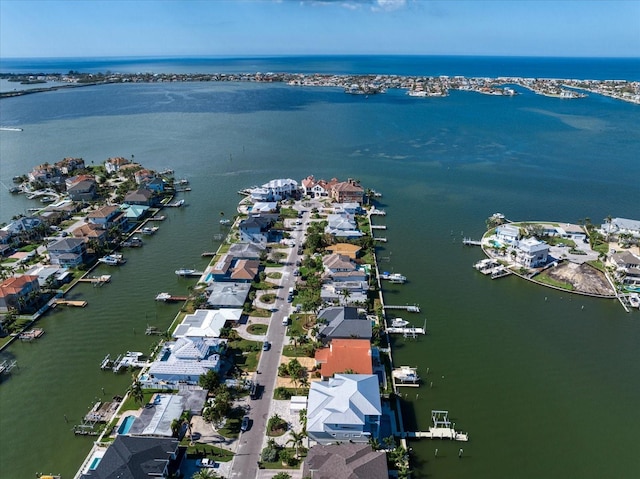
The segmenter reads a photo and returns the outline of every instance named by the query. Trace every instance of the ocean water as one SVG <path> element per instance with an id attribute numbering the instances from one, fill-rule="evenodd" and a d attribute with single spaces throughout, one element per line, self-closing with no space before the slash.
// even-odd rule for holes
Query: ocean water
<path id="1" fill-rule="evenodd" d="M 420 327 L 426 319 L 429 334 L 416 340 L 394 341 L 394 362 L 415 366 L 426 381 L 420 388 L 402 390 L 406 426 L 424 431 L 429 426 L 432 409 L 448 409 L 457 429 L 470 433 L 469 444 L 422 440 L 411 442 L 415 477 L 446 478 L 639 477 L 640 465 L 636 436 L 640 423 L 640 313 L 628 314 L 614 301 L 584 298 L 544 289 L 510 277 L 493 282 L 470 268 L 482 252 L 461 246 L 462 236 L 480 237 L 487 217 L 498 210 L 511 219 L 575 221 L 589 216 L 596 224 L 608 215 L 639 218 L 640 107 L 596 95 L 572 101 L 541 97 L 526 91 L 510 99 L 456 91 L 446 98 L 412 99 L 399 90 L 365 98 L 329 88 L 296 88 L 278 84 L 184 83 L 176 84 L 105 85 L 1 100 L 0 124 L 21 126 L 22 132 L 0 131 L 0 181 L 6 185 L 36 164 L 76 155 L 96 164 L 112 156 L 132 157 L 154 170 L 169 167 L 191 181 L 192 191 L 183 195 L 189 207 L 167 211 L 168 219 L 141 250 L 127 251 L 128 264 L 118 269 L 100 269 L 114 275 L 112 283 L 102 288 L 80 287 L 73 294 L 90 302 L 85 310 L 58 309 L 39 323 L 48 332 L 37 342 L 12 346 L 0 356 L 17 359 L 21 369 L 0 385 L 0 477 L 31 478 L 37 471 L 58 472 L 70 478 L 91 446 L 91 439 L 74 437 L 70 429 L 97 399 L 123 393 L 131 379 L 98 370 L 103 355 L 150 348 L 154 340 L 142 334 L 146 326 L 168 327 L 178 307 L 153 302 L 157 292 L 185 293 L 191 282 L 174 277 L 175 268 L 205 266 L 199 253 L 216 247 L 219 212 L 233 213 L 239 189 L 280 177 L 356 178 L 383 194 L 379 206 L 386 210 L 387 242 L 378 249 L 382 269 L 407 275 L 408 284 L 385 287 L 385 299 L 390 304 L 420 303 L 422 313 L 404 316 Z M 315 58 L 222 60 L 233 71 L 282 71 L 284 62 L 293 71 L 366 71 L 406 73 L 417 67 L 413 58 Z M 514 59 L 505 75 L 635 78 L 630 67 L 624 75 L 618 60 L 591 62 L 585 60 L 536 62 Z M 480 66 L 476 59 L 460 59 L 440 74 L 480 76 L 503 70 L 502 60 Z M 0 186 L 0 223 L 34 205 L 23 196 L 13 196 Z M 79 63 L 33 63 L 44 71 L 80 69 Z M 199 71 L 190 60 L 161 63 L 162 69 Z M 119 62 L 87 62 L 99 70 L 118 71 Z M 127 68 L 157 68 L 158 60 L 137 61 Z"/>

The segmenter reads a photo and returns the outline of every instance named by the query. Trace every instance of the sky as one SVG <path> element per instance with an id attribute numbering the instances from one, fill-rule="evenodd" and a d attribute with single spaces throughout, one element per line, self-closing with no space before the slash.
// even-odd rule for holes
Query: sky
<path id="1" fill-rule="evenodd" d="M 0 0 L 0 58 L 152 56 L 166 57 L 183 56 L 227 57 L 246 56 L 348 54 L 561 56 L 596 57 L 640 57 L 640 0 L 337 0 Z"/>

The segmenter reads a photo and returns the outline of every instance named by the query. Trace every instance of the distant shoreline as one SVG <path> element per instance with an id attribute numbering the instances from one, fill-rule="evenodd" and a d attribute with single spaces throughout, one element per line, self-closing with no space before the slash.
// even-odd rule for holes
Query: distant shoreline
<path id="1" fill-rule="evenodd" d="M 66 88 L 122 83 L 224 82 L 284 83 L 291 86 L 336 87 L 344 89 L 345 93 L 370 95 L 384 93 L 389 89 L 405 89 L 409 95 L 419 97 L 443 97 L 448 95 L 450 90 L 472 91 L 484 94 L 499 96 L 512 96 L 518 94 L 506 85 L 515 85 L 530 90 L 539 95 L 564 99 L 582 98 L 587 95 L 576 90 L 607 96 L 619 100 L 640 105 L 640 81 L 608 80 L 549 79 L 518 77 L 510 77 L 418 76 L 357 74 L 352 75 L 288 73 L 234 73 L 196 74 L 192 73 L 172 74 L 120 74 L 81 74 L 74 71 L 67 74 L 28 74 L 6 73 L 0 75 L 0 79 L 34 81 L 53 81 L 66 83 L 65 85 L 1 92 L 0 98 L 8 98 Z"/>

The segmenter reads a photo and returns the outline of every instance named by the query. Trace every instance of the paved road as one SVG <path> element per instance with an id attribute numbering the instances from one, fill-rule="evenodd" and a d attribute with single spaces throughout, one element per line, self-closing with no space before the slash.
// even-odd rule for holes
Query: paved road
<path id="1" fill-rule="evenodd" d="M 277 372 L 285 339 L 286 327 L 282 323 L 283 318 L 291 313 L 291 303 L 287 303 L 287 294 L 290 287 L 295 287 L 296 278 L 293 274 L 296 261 L 299 257 L 296 246 L 289 248 L 287 259 L 287 264 L 282 270 L 279 293 L 274 306 L 278 310 L 272 314 L 267 334 L 267 339 L 271 345 L 270 349 L 261 353 L 258 368 L 259 373 L 256 377 L 264 389 L 260 399 L 251 400 L 247 398 L 247 403 L 250 407 L 249 416 L 251 420 L 251 426 L 249 430 L 241 434 L 235 456 L 233 461 L 231 478 L 255 478 L 258 474 L 258 463 L 263 446 L 270 407 L 277 379 Z M 296 244 L 301 244 L 305 229 L 308 213 L 304 214 L 303 225 L 295 226 L 296 230 L 291 232 L 292 238 L 296 239 Z"/>

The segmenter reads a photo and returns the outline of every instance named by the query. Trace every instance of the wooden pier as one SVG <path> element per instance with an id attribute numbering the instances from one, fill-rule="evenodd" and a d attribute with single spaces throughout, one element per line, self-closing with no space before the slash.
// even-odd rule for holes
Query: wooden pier
<path id="1" fill-rule="evenodd" d="M 385 237 L 373 237 L 374 242 L 375 241 L 382 242 L 387 242 L 387 238 Z"/>
<path id="2" fill-rule="evenodd" d="M 10 374 L 13 369 L 17 367 L 17 362 L 14 360 L 6 360 L 1 362 L 0 363 L 0 377 L 4 374 Z"/>
<path id="3" fill-rule="evenodd" d="M 433 425 L 428 431 L 408 432 L 404 433 L 404 437 L 409 438 L 445 439 L 460 441 L 464 442 L 469 441 L 468 434 L 455 431 L 455 422 L 452 426 L 448 418 L 448 411 L 438 410 L 432 410 L 432 421 Z"/>
<path id="4" fill-rule="evenodd" d="M 206 251 L 201 254 L 202 257 L 214 257 L 216 254 L 216 252 L 214 252 Z"/>
<path id="5" fill-rule="evenodd" d="M 463 245 L 470 246 L 481 246 L 482 244 L 482 242 L 477 240 L 473 240 L 470 238 L 463 238 L 463 242 L 462 240 Z"/>
<path id="6" fill-rule="evenodd" d="M 104 274 L 106 275 L 97 276 L 82 278 L 78 279 L 78 282 L 82 282 L 94 284 L 92 285 L 96 286 L 102 286 L 103 284 L 108 283 L 111 281 L 111 275 L 108 275 Z"/>
<path id="7" fill-rule="evenodd" d="M 385 305 L 384 308 L 386 310 L 404 310 L 408 312 L 419 313 L 420 309 L 419 305 L 415 304 L 413 305 Z"/>
<path id="8" fill-rule="evenodd" d="M 385 225 L 371 225 L 371 229 L 374 230 L 386 230 L 387 228 L 387 226 Z"/>
<path id="9" fill-rule="evenodd" d="M 87 301 L 76 301 L 72 300 L 56 299 L 55 302 L 56 305 L 63 305 L 77 307 L 86 307 L 88 303 Z"/>
<path id="10" fill-rule="evenodd" d="M 23 341 L 32 341 L 39 338 L 43 336 L 45 332 L 43 329 L 39 328 L 36 328 L 23 332 L 19 334 L 18 338 Z"/>

